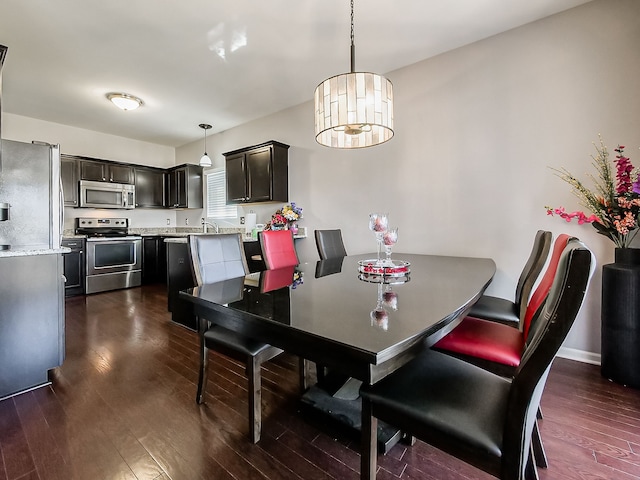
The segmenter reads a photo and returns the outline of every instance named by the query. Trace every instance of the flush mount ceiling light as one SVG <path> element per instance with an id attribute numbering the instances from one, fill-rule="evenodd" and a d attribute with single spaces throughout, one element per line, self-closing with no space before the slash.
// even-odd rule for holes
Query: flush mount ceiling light
<path id="1" fill-rule="evenodd" d="M 132 110 L 136 109 L 144 104 L 140 98 L 128 94 L 122 93 L 109 93 L 105 96 L 119 108 L 123 110 Z"/>
<path id="2" fill-rule="evenodd" d="M 326 146 L 336 148 L 358 148 L 378 145 L 393 138 L 393 94 L 392 83 L 382 75 L 365 72 L 355 72 L 354 13 L 354 2 L 351 0 L 351 73 L 341 74 L 330 78 L 319 84 L 315 91 L 315 126 L 316 142 Z"/>
<path id="3" fill-rule="evenodd" d="M 204 130 L 204 155 L 200 158 L 199 165 L 203 167 L 212 167 L 212 162 L 210 158 L 207 153 L 207 146 L 206 142 L 207 134 L 207 130 L 212 128 L 212 126 L 208 124 L 199 124 L 199 127 Z"/>

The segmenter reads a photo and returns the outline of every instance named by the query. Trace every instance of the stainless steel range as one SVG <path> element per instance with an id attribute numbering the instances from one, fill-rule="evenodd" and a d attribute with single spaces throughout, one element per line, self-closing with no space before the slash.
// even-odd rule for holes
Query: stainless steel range
<path id="1" fill-rule="evenodd" d="M 76 219 L 76 234 L 87 236 L 86 275 L 86 293 L 88 294 L 117 289 L 129 288 L 141 285 L 142 271 L 142 236 L 128 235 L 128 228 L 129 222 L 127 218 L 91 218 L 81 217 Z"/>

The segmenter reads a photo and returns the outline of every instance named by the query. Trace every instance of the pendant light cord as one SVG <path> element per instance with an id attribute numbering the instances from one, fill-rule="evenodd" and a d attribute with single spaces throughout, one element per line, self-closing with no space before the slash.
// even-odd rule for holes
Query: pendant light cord
<path id="1" fill-rule="evenodd" d="M 351 18 L 350 16 L 351 24 L 350 36 L 351 42 L 350 48 L 351 58 L 351 73 L 355 73 L 355 52 L 354 29 L 354 0 L 350 0 L 351 14 Z"/>

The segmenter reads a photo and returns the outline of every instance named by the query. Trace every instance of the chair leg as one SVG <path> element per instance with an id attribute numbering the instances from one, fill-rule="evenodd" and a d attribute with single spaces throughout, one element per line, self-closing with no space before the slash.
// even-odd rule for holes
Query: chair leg
<path id="1" fill-rule="evenodd" d="M 300 356 L 299 359 L 299 378 L 300 392 L 303 393 L 307 390 L 309 382 L 308 379 L 308 361 Z"/>
<path id="2" fill-rule="evenodd" d="M 201 341 L 200 354 L 200 362 L 198 384 L 196 397 L 196 401 L 198 404 L 202 404 L 204 400 L 204 391 L 206 387 L 207 381 L 208 350 L 203 341 Z"/>
<path id="3" fill-rule="evenodd" d="M 534 456 L 536 467 L 547 468 L 548 464 L 546 456 L 539 429 L 538 423 L 536 420 L 532 433 L 532 440 L 531 442 L 533 450 Z"/>
<path id="4" fill-rule="evenodd" d="M 525 469 L 525 480 L 539 480 L 538 473 L 535 465 L 534 456 L 535 456 L 534 451 L 533 442 L 530 447 L 529 455 Z"/>
<path id="5" fill-rule="evenodd" d="M 377 426 L 378 420 L 372 414 L 372 406 L 369 400 L 362 398 L 361 423 L 361 480 L 375 480 L 377 469 Z"/>
<path id="6" fill-rule="evenodd" d="M 537 419 L 541 420 L 543 419 L 543 415 L 541 409 L 541 407 L 538 407 L 537 414 Z"/>
<path id="7" fill-rule="evenodd" d="M 250 432 L 251 442 L 256 443 L 260 440 L 261 432 L 261 367 L 260 362 L 254 357 L 250 357 L 247 363 L 248 384 L 249 396 L 249 410 Z"/>

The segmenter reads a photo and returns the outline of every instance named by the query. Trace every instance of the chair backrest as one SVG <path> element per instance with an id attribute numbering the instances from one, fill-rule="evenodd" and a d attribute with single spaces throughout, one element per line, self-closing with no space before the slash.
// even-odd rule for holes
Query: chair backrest
<path id="1" fill-rule="evenodd" d="M 503 442 L 502 478 L 525 478 L 523 475 L 530 449 L 532 432 L 545 383 L 553 360 L 569 331 L 581 307 L 592 275 L 595 268 L 595 259 L 592 253 L 580 242 L 575 239 L 567 244 L 562 252 L 558 262 L 556 275 L 540 312 L 539 321 L 532 333 L 532 338 L 524 353 L 511 385 Z"/>
<path id="2" fill-rule="evenodd" d="M 318 278 L 342 272 L 341 271 L 344 259 L 345 258 L 341 256 L 318 261 L 316 264 L 315 277 Z"/>
<path id="3" fill-rule="evenodd" d="M 530 255 L 522 271 L 516 286 L 515 297 L 514 302 L 517 308 L 519 318 L 522 323 L 526 312 L 529 297 L 536 281 L 545 264 L 552 242 L 552 233 L 548 231 L 539 230 L 536 234 Z"/>
<path id="4" fill-rule="evenodd" d="M 243 245 L 242 237 L 240 233 L 234 234 L 189 235 L 188 242 L 194 277 L 198 286 L 217 282 L 233 278 L 245 276 L 249 272 Z"/>
<path id="5" fill-rule="evenodd" d="M 259 240 L 262 253 L 262 257 L 268 270 L 275 269 L 299 264 L 299 262 L 295 248 L 293 236 L 290 230 L 266 230 L 259 233 Z"/>
<path id="6" fill-rule="evenodd" d="M 552 253 L 543 276 L 531 297 L 528 303 L 523 322 L 523 327 L 522 329 L 525 341 L 527 339 L 530 327 L 535 315 L 543 304 L 548 294 L 554 280 L 561 255 L 568 242 L 574 237 L 564 234 L 560 234 L 554 243 L 554 245 Z"/>
<path id="7" fill-rule="evenodd" d="M 324 259 L 343 257 L 347 255 L 346 250 L 344 246 L 340 229 L 334 229 L 330 230 L 315 230 L 315 239 L 318 252 L 321 260 L 326 260 Z"/>

